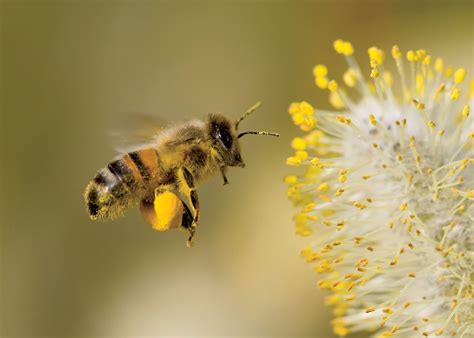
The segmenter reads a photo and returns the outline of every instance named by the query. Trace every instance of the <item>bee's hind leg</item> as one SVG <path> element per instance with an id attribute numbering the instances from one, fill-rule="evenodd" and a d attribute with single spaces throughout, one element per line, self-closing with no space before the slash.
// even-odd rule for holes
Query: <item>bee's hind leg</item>
<path id="1" fill-rule="evenodd" d="M 182 219 L 182 223 L 181 225 L 183 229 L 189 232 L 189 236 L 187 240 L 187 246 L 192 248 L 193 244 L 193 236 L 194 238 L 196 232 L 196 228 L 194 224 L 193 223 L 193 217 L 187 205 L 183 202 L 184 211 L 183 214 Z"/>
<path id="2" fill-rule="evenodd" d="M 194 185 L 194 179 L 192 174 L 186 167 L 182 167 L 179 171 L 178 174 L 180 178 L 180 189 L 182 193 L 188 197 L 190 202 L 190 206 L 194 214 L 192 218 L 192 222 L 188 228 L 190 235 L 188 239 L 188 246 L 192 245 L 192 239 L 195 233 L 195 229 L 197 226 L 199 221 L 200 211 L 198 195 Z M 189 213 L 191 214 L 191 210 Z"/>

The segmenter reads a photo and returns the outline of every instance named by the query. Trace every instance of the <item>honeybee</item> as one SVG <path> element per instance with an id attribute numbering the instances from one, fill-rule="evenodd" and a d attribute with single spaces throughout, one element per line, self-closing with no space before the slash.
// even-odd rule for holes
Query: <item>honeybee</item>
<path id="1" fill-rule="evenodd" d="M 92 220 L 103 219 L 112 219 L 122 215 L 126 209 L 139 205 L 141 213 L 145 221 L 153 226 L 156 230 L 163 231 L 175 228 L 181 228 L 189 233 L 186 245 L 191 246 L 199 222 L 200 212 L 199 200 L 196 186 L 208 177 L 221 173 L 224 185 L 229 183 L 226 175 L 227 167 L 246 167 L 241 155 L 239 139 L 246 134 L 279 136 L 278 133 L 262 131 L 248 131 L 237 133 L 240 123 L 260 106 L 259 101 L 235 122 L 221 114 L 209 114 L 206 121 L 196 119 L 169 127 L 158 133 L 150 142 L 136 150 L 124 153 L 112 161 L 104 168 L 100 169 L 92 181 L 87 185 L 84 194 L 88 214 Z M 187 199 L 187 205 L 182 199 Z"/>

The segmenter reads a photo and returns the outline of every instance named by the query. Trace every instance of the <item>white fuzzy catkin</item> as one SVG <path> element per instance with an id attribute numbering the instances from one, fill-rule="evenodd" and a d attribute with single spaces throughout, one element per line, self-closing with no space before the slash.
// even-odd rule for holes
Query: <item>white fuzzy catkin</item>
<path id="1" fill-rule="evenodd" d="M 353 55 L 354 51 L 350 42 L 338 40 L 333 44 L 336 52 L 345 56 L 349 67 L 343 78 L 345 85 L 358 91 L 358 100 L 352 100 L 336 81 L 328 79 L 328 69 L 323 65 L 317 65 L 313 70 L 316 86 L 329 90 L 330 102 L 338 111 L 315 110 L 307 101 L 290 104 L 289 112 L 293 121 L 305 134 L 294 139 L 292 144 L 295 154 L 287 159 L 287 164 L 299 168 L 285 178 L 288 187 L 288 195 L 298 210 L 294 218 L 297 233 L 312 240 L 300 253 L 320 276 L 318 286 L 331 292 L 325 302 L 334 306 L 333 332 L 341 337 L 356 331 L 370 331 L 377 337 L 474 337 L 474 120 L 469 111 L 474 102 L 474 81 L 465 81 L 466 70 L 444 67 L 442 58 L 434 60 L 423 50 L 409 51 L 404 59 L 397 45 L 393 47 L 392 54 L 398 74 L 395 78 L 384 67 L 384 52 L 374 46 L 368 50 L 371 69 L 370 82 L 366 81 Z"/>

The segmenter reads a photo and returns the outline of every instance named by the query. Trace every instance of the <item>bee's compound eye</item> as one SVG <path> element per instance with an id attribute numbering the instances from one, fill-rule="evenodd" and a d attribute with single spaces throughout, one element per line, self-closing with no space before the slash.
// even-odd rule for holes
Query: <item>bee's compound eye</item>
<path id="1" fill-rule="evenodd" d="M 232 146 L 232 141 L 233 143 L 232 137 L 229 132 L 225 129 L 221 129 L 219 133 L 220 138 L 224 146 L 228 149 L 230 149 Z"/>

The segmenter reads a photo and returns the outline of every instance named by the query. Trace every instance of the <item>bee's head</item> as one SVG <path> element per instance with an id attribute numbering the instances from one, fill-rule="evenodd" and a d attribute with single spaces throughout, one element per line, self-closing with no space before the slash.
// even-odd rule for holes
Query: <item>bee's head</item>
<path id="1" fill-rule="evenodd" d="M 245 165 L 242 159 L 240 151 L 240 146 L 235 126 L 228 118 L 220 114 L 210 114 L 208 118 L 208 131 L 213 147 L 218 153 L 225 165 L 230 166 L 244 167 Z"/>
<path id="2" fill-rule="evenodd" d="M 248 131 L 238 134 L 237 131 L 240 122 L 258 108 L 262 104 L 258 102 L 241 116 L 237 122 L 232 123 L 231 120 L 224 116 L 219 114 L 210 114 L 208 118 L 208 133 L 212 142 L 213 147 L 218 153 L 225 165 L 230 166 L 245 167 L 245 163 L 243 162 L 240 150 L 239 138 L 247 134 L 279 136 L 279 134 L 270 132 L 260 131 Z"/>

